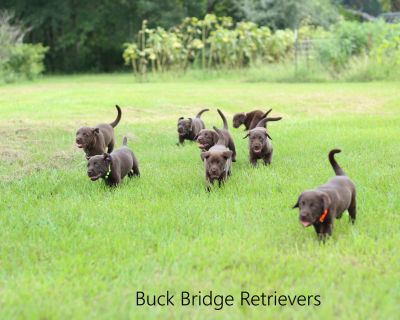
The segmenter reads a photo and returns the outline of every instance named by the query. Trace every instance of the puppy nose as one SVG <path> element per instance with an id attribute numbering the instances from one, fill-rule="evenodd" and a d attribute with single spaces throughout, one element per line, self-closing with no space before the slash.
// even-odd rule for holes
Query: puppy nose
<path id="1" fill-rule="evenodd" d="M 309 214 L 305 212 L 301 212 L 301 214 L 300 214 L 302 218 L 309 216 L 307 215 Z"/>

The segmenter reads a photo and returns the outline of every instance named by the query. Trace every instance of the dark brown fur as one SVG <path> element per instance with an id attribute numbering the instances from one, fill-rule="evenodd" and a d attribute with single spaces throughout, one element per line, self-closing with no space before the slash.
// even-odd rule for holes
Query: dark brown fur
<path id="1" fill-rule="evenodd" d="M 299 208 L 300 213 L 299 218 L 300 222 L 306 227 L 313 225 L 318 236 L 321 240 L 332 234 L 334 220 L 340 218 L 345 210 L 348 210 L 351 222 L 354 223 L 356 219 L 356 189 L 354 184 L 337 163 L 333 155 L 342 151 L 338 149 L 334 149 L 329 152 L 329 160 L 336 174 L 336 176 L 323 185 L 313 190 L 306 191 L 301 194 L 293 208 Z M 325 210 L 329 210 L 326 218 L 321 222 L 320 220 Z"/>
<path id="2" fill-rule="evenodd" d="M 272 139 L 268 133 L 267 128 L 267 122 L 272 121 L 278 121 L 282 119 L 282 117 L 276 117 L 274 118 L 263 118 L 257 125 L 254 129 L 250 130 L 248 134 L 243 138 L 249 137 L 249 157 L 250 163 L 254 166 L 256 166 L 259 159 L 263 160 L 265 165 L 271 164 L 273 152 L 273 147 L 271 141 Z"/>
<path id="3" fill-rule="evenodd" d="M 78 147 L 83 149 L 85 153 L 87 158 L 96 155 L 101 155 L 105 152 L 106 148 L 108 153 L 112 152 L 115 144 L 114 129 L 118 124 L 121 118 L 121 109 L 117 104 L 116 106 L 118 113 L 117 117 L 114 121 L 109 124 L 104 123 L 100 124 L 93 128 L 89 127 L 81 127 L 76 133 L 76 143 Z"/>
<path id="4" fill-rule="evenodd" d="M 265 118 L 272 110 L 271 108 L 268 112 L 264 113 L 263 111 L 259 110 L 254 110 L 250 112 L 246 113 L 244 112 L 235 114 L 233 118 L 233 126 L 234 128 L 238 128 L 242 125 L 246 126 L 245 127 L 245 131 L 254 129 L 257 125 L 261 119 Z"/>
<path id="5" fill-rule="evenodd" d="M 116 150 L 109 154 L 105 153 L 102 155 L 96 155 L 90 158 L 88 162 L 88 175 L 91 180 L 95 181 L 102 178 L 108 186 L 117 186 L 125 176 L 132 177 L 133 175 L 140 176 L 138 162 L 134 154 L 127 146 L 127 138 L 124 136 L 123 145 L 120 149 Z"/>
<path id="6" fill-rule="evenodd" d="M 197 141 L 199 144 L 199 148 L 203 151 L 207 151 L 216 144 L 219 138 L 217 133 L 213 130 L 206 129 L 202 129 L 197 136 Z M 229 148 L 233 152 L 232 157 L 232 161 L 236 163 L 236 150 L 233 138 L 228 130 L 228 126 L 226 118 L 220 109 L 217 110 L 223 121 L 223 129 L 220 129 L 220 132 L 224 135 L 225 146 Z"/>
<path id="7" fill-rule="evenodd" d="M 205 128 L 204 122 L 200 119 L 202 113 L 210 110 L 208 109 L 203 109 L 198 113 L 194 119 L 190 118 L 185 119 L 184 117 L 180 117 L 178 120 L 177 128 L 179 141 L 176 145 L 183 145 L 185 140 L 189 140 L 192 141 L 196 140 L 196 137 L 200 131 L 201 130 Z"/>
<path id="8" fill-rule="evenodd" d="M 207 151 L 201 152 L 201 157 L 204 163 L 205 169 L 205 176 L 207 188 L 208 192 L 209 191 L 214 182 L 218 180 L 219 186 L 226 181 L 228 177 L 231 173 L 231 168 L 232 156 L 233 152 L 226 147 L 225 139 L 221 131 L 215 127 L 213 128 L 217 133 L 219 138 L 216 144 Z"/>

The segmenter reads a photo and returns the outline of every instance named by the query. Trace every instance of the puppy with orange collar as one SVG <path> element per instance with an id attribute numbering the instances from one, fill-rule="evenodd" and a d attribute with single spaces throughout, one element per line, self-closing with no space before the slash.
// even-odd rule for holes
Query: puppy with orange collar
<path id="1" fill-rule="evenodd" d="M 332 166 L 336 176 L 325 184 L 314 189 L 302 192 L 293 208 L 299 208 L 300 213 L 299 218 L 301 224 L 305 227 L 313 225 L 320 239 L 322 239 L 332 234 L 334 220 L 341 218 L 344 211 L 348 210 L 351 222 L 354 223 L 356 219 L 356 189 L 354 184 L 338 164 L 333 156 L 342 151 L 338 149 L 334 149 L 329 152 L 329 160 Z"/>

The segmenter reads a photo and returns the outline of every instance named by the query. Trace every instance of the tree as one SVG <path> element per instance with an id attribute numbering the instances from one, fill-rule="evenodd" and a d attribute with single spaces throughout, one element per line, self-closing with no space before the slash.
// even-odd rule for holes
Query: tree
<path id="1" fill-rule="evenodd" d="M 328 0 L 243 0 L 242 9 L 247 19 L 261 25 L 266 25 L 276 29 L 280 29 L 289 28 L 294 29 L 299 27 L 302 22 L 306 21 L 309 23 L 314 25 L 327 26 L 337 20 L 338 16 L 338 9 Z"/>

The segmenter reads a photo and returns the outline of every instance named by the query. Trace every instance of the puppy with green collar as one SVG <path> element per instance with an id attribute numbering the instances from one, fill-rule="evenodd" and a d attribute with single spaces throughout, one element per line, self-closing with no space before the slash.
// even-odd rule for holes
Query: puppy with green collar
<path id="1" fill-rule="evenodd" d="M 215 127 L 213 127 L 217 133 L 219 138 L 216 144 L 207 151 L 201 153 L 201 158 L 204 162 L 206 183 L 208 192 L 211 188 L 211 187 L 215 181 L 218 181 L 220 187 L 225 182 L 231 173 L 231 168 L 233 151 L 229 150 L 226 146 L 225 140 L 224 136 L 220 130 Z"/>
<path id="2" fill-rule="evenodd" d="M 95 181 L 102 178 L 108 186 L 117 186 L 127 174 L 129 177 L 136 176 L 140 176 L 138 162 L 134 154 L 127 146 L 127 138 L 125 136 L 123 142 L 123 146 L 109 154 L 105 153 L 102 155 L 96 155 L 89 158 L 88 163 L 88 175 L 91 180 Z"/>

